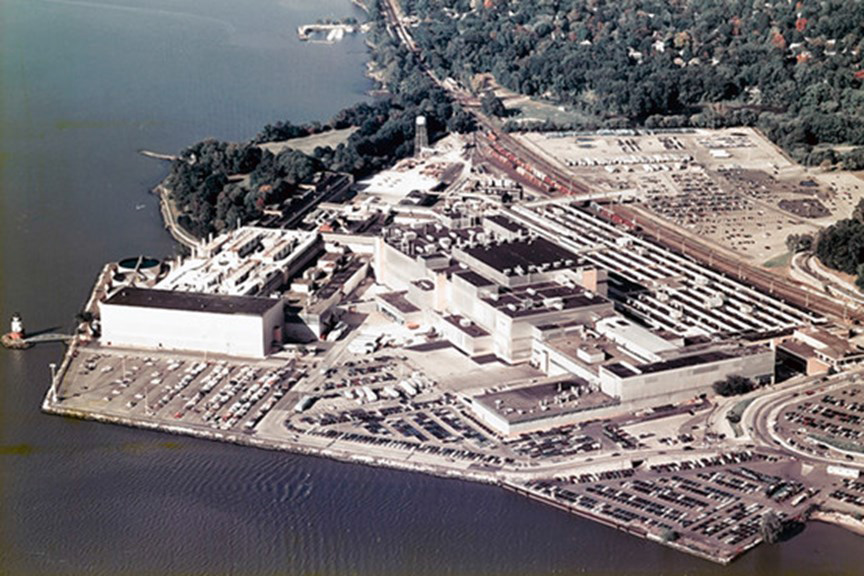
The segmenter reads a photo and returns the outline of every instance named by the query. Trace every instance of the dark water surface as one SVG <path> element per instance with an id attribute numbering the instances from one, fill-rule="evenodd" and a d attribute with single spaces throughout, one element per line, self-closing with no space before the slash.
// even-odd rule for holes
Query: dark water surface
<path id="1" fill-rule="evenodd" d="M 794 541 L 757 550 L 724 569 L 571 516 L 492 487 L 238 447 L 43 415 L 38 408 L 49 381 L 48 363 L 61 359 L 62 346 L 49 345 L 22 352 L 0 351 L 0 574 L 270 574 L 774 574 L 859 573 L 864 559 L 861 539 L 835 527 L 813 524 Z M 365 56 L 362 35 L 331 46 L 298 43 L 295 27 L 322 17 L 358 16 L 347 0 L 96 0 L 88 1 L 0 0 L 0 319 L 3 331 L 12 311 L 21 311 L 30 330 L 69 328 L 103 262 L 137 254 L 170 255 L 175 249 L 159 219 L 157 203 L 147 192 L 164 174 L 164 165 L 136 154 L 140 148 L 171 152 L 206 136 L 244 140 L 269 121 L 323 119 L 363 97 L 370 85 L 363 75 Z"/>

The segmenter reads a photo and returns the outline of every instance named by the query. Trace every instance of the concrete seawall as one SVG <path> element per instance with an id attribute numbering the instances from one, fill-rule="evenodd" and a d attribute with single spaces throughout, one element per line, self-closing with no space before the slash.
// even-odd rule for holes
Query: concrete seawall
<path id="1" fill-rule="evenodd" d="M 389 468 L 422 473 L 443 478 L 452 478 L 495 485 L 500 485 L 500 481 L 495 475 L 478 472 L 470 472 L 454 468 L 450 469 L 437 468 L 418 463 L 359 454 L 348 454 L 341 451 L 270 439 L 257 438 L 251 435 L 215 432 L 190 426 L 179 425 L 127 417 L 103 414 L 58 406 L 48 393 L 43 401 L 41 408 L 43 412 L 50 414 L 167 433 L 258 448 L 267 450 L 280 451 L 310 456 L 323 457 L 342 462 L 363 464 L 374 467 Z"/>
<path id="2" fill-rule="evenodd" d="M 152 191 L 160 197 L 160 208 L 165 226 L 175 240 L 193 250 L 198 244 L 198 239 L 186 230 L 179 224 L 177 211 L 170 196 L 170 190 L 161 183 Z"/>
<path id="3" fill-rule="evenodd" d="M 758 542 L 749 547 L 741 549 L 737 554 L 721 556 L 712 555 L 706 551 L 672 541 L 666 541 L 654 535 L 639 529 L 635 529 L 623 524 L 616 523 L 607 518 L 590 513 L 577 507 L 568 505 L 553 498 L 508 482 L 503 481 L 498 484 L 507 490 L 588 520 L 598 523 L 622 532 L 660 544 L 664 545 L 679 551 L 722 565 L 727 565 L 751 548 L 758 544 Z"/>

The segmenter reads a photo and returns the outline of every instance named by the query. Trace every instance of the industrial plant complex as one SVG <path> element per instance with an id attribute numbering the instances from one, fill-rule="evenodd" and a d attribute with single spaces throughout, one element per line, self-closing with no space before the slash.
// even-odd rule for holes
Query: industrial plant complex
<path id="1" fill-rule="evenodd" d="M 136 256 L 104 267 L 85 310 L 86 316 L 46 399 L 45 411 L 230 441 L 491 482 L 619 528 L 722 563 L 760 542 L 758 520 L 769 510 L 787 519 L 807 517 L 812 503 L 832 501 L 848 512 L 856 499 L 847 485 L 842 499 L 807 487 L 787 451 L 825 459 L 833 449 L 845 454 L 846 475 L 864 463 L 837 442 L 786 438 L 764 428 L 781 408 L 779 380 L 794 382 L 796 393 L 819 386 L 820 402 L 832 402 L 849 382 L 828 374 L 854 370 L 864 357 L 837 317 L 815 311 L 779 289 L 752 286 L 743 270 L 714 267 L 715 252 L 694 258 L 696 240 L 670 241 L 660 231 L 626 215 L 634 198 L 614 190 L 583 197 L 549 193 L 477 156 L 483 151 L 450 138 L 441 152 L 429 147 L 425 130 L 418 137 L 419 155 L 356 187 L 354 198 L 341 203 L 319 195 L 291 221 L 241 226 L 191 245 L 189 256 L 163 261 Z M 715 386 L 732 378 L 769 393 L 734 402 L 717 396 Z M 785 421 L 803 422 L 807 404 Z M 811 478 L 834 478 L 823 465 Z M 832 437 L 844 438 L 842 429 L 831 428 Z"/>

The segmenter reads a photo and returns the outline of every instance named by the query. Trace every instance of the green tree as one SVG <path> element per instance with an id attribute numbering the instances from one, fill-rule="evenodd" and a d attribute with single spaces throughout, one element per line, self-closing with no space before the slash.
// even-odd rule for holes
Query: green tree
<path id="1" fill-rule="evenodd" d="M 786 240 L 786 245 L 788 250 L 793 253 L 796 253 L 811 250 L 813 243 L 813 236 L 809 234 L 790 234 Z"/>
<path id="2" fill-rule="evenodd" d="M 731 375 L 722 380 L 714 383 L 713 388 L 716 393 L 722 396 L 734 396 L 748 393 L 755 389 L 755 384 L 751 379 L 737 375 Z"/>
<path id="3" fill-rule="evenodd" d="M 501 99 L 495 95 L 493 91 L 487 91 L 484 95 L 481 101 L 481 108 L 484 114 L 491 116 L 504 117 L 507 115 L 507 111 Z"/>
<path id="4" fill-rule="evenodd" d="M 778 542 L 783 534 L 783 523 L 774 511 L 769 511 L 762 515 L 760 522 L 760 533 L 763 541 L 770 544 Z"/>

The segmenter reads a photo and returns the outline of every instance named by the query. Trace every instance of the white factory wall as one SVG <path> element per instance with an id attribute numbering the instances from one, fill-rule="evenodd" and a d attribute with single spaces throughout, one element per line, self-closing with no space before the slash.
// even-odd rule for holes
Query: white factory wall
<path id="1" fill-rule="evenodd" d="M 511 432 L 511 425 L 508 420 L 483 404 L 476 401 L 471 401 L 470 406 L 473 411 L 480 421 L 486 424 L 501 436 L 506 437 L 510 436 Z"/>
<path id="2" fill-rule="evenodd" d="M 477 418 L 488 426 L 499 435 L 505 438 L 512 438 L 522 434 L 558 427 L 576 424 L 585 421 L 612 417 L 624 413 L 628 409 L 618 404 L 583 410 L 574 411 L 562 414 L 542 415 L 532 419 L 511 422 L 504 416 L 482 403 L 472 400 L 470 406 Z"/>
<path id="3" fill-rule="evenodd" d="M 428 277 L 425 265 L 414 258 L 407 255 L 394 248 L 379 238 L 376 242 L 374 264 L 374 270 L 377 282 L 386 285 L 392 290 L 397 291 L 408 290 L 409 285 L 412 281 Z"/>
<path id="4" fill-rule="evenodd" d="M 346 246 L 355 254 L 370 255 L 374 255 L 374 245 L 377 238 L 372 236 L 357 234 L 330 233 L 326 232 L 321 234 L 327 244 L 338 244 Z"/>
<path id="5" fill-rule="evenodd" d="M 474 310 L 475 302 L 479 299 L 481 291 L 489 293 L 491 287 L 484 287 L 480 289 L 458 275 L 454 275 L 451 282 L 450 301 L 448 308 L 456 313 L 463 314 L 474 314 Z"/>
<path id="6" fill-rule="evenodd" d="M 441 332 L 442 336 L 457 348 L 469 356 L 481 355 L 492 351 L 492 336 L 488 334 L 481 336 L 471 336 L 447 320 L 437 314 L 434 318 L 436 328 Z"/>
<path id="7" fill-rule="evenodd" d="M 490 330 L 494 335 L 494 349 L 497 356 L 511 364 L 530 360 L 534 341 L 533 334 L 535 325 L 556 322 L 588 322 L 595 314 L 612 309 L 613 304 L 603 301 L 594 305 L 564 310 L 551 310 L 516 318 L 512 318 L 500 310 L 495 310 L 495 316 L 494 329 Z"/>
<path id="8" fill-rule="evenodd" d="M 343 285 L 341 289 L 342 296 L 348 296 L 356 289 L 367 276 L 369 271 L 369 262 L 364 262 L 349 278 Z"/>
<path id="9" fill-rule="evenodd" d="M 702 393 L 713 393 L 712 384 L 733 374 L 755 379 L 767 378 L 773 375 L 775 360 L 775 350 L 767 349 L 763 352 L 721 361 L 657 373 L 639 375 L 623 379 L 603 368 L 600 369 L 600 378 L 601 390 L 608 395 L 618 398 L 623 402 L 637 401 L 654 398 L 665 403 L 686 399 Z"/>
<path id="10" fill-rule="evenodd" d="M 103 303 L 101 307 L 102 343 L 108 345 L 207 352 L 235 356 L 263 358 L 270 352 L 275 327 L 282 327 L 283 321 L 281 303 L 268 311 L 264 316 L 233 314 L 219 314 L 207 312 L 113 305 Z"/>
<path id="11" fill-rule="evenodd" d="M 420 287 L 414 283 L 410 283 L 408 289 L 406 299 L 410 302 L 423 310 L 430 310 L 434 308 L 435 302 L 435 292 L 434 287 L 428 290 Z"/>

